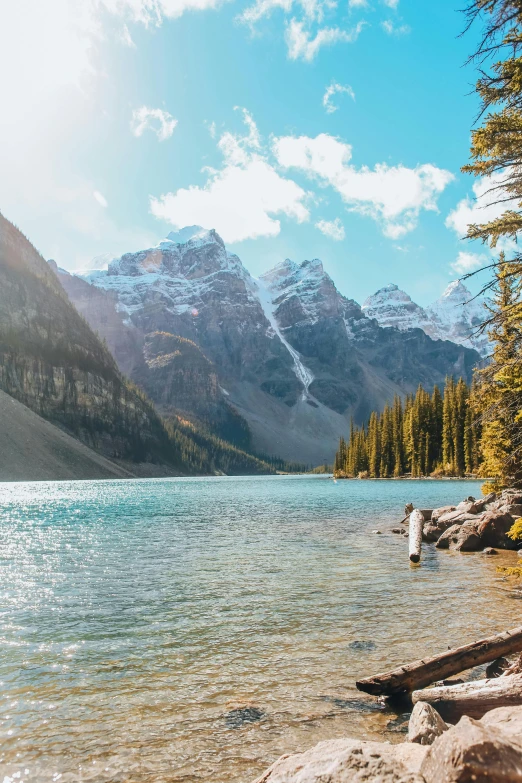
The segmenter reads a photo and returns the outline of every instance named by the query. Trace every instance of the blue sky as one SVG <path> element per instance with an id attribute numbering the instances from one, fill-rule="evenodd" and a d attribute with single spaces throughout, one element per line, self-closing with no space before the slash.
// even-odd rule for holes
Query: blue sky
<path id="1" fill-rule="evenodd" d="M 468 219 L 477 219 L 471 179 L 458 171 L 468 158 L 470 128 L 477 111 L 473 69 L 462 67 L 479 31 L 458 38 L 463 26 L 459 0 L 365 0 L 95 0 L 19 0 L 1 10 L 0 59 L 4 90 L 1 134 L 0 210 L 23 229 L 45 256 L 72 270 L 89 268 L 92 258 L 152 246 L 175 227 L 195 223 L 217 230 L 255 276 L 282 260 L 320 257 L 343 293 L 360 301 L 382 286 L 394 281 L 422 305 L 434 301 L 457 272 L 478 265 L 488 252 L 459 240 Z"/>

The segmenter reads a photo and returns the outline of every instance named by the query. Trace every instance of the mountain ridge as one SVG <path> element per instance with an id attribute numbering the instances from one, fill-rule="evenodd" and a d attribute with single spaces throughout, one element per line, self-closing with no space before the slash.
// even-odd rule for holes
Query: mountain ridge
<path id="1" fill-rule="evenodd" d="M 218 380 L 213 385 L 218 402 L 232 409 L 248 422 L 254 451 L 317 464 L 333 453 L 339 435 L 348 432 L 350 415 L 360 422 L 372 408 L 379 408 L 395 394 L 413 392 L 421 381 L 427 386 L 443 382 L 447 374 L 470 376 L 472 367 L 480 360 L 477 353 L 449 341 L 433 341 L 420 328 L 405 332 L 381 327 L 376 320 L 367 317 L 358 303 L 341 295 L 318 258 L 299 263 L 286 259 L 257 280 L 252 277 L 237 255 L 229 252 L 217 232 L 194 226 L 171 234 L 154 247 L 125 254 L 109 263 L 108 269 L 86 275 L 83 282 L 92 286 L 79 297 L 70 275 L 60 274 L 62 285 L 94 329 L 105 338 L 119 365 L 131 367 L 130 376 L 144 388 L 161 411 L 165 390 L 144 367 L 144 347 L 149 334 L 164 333 L 191 341 L 209 362 L 208 369 Z M 104 323 L 99 306 L 91 306 L 102 294 L 112 317 Z M 204 409 L 187 413 L 205 418 Z M 107 324 L 112 319 L 120 324 L 115 330 Z M 134 346 L 132 358 L 126 351 L 131 342 Z M 190 395 L 180 388 L 180 395 L 187 399 Z"/>
<path id="2" fill-rule="evenodd" d="M 471 293 L 460 280 L 450 282 L 440 297 L 431 304 L 423 308 L 414 302 L 408 294 L 400 289 L 395 283 L 382 288 L 366 299 L 362 306 L 362 310 L 368 317 L 375 318 L 381 326 L 399 328 L 402 332 L 412 328 L 420 328 L 433 339 L 448 340 L 477 350 L 483 358 L 489 354 L 489 342 L 487 334 L 480 331 L 480 325 L 486 318 L 485 304 L 487 300 L 484 296 L 473 297 Z"/>

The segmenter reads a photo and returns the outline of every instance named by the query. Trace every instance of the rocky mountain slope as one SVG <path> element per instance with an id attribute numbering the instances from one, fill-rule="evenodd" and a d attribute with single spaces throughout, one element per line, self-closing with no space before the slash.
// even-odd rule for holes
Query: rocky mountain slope
<path id="1" fill-rule="evenodd" d="M 407 331 L 384 328 L 365 314 L 357 303 L 342 296 L 317 259 L 299 264 L 286 260 L 258 280 L 253 279 L 236 255 L 229 253 L 217 232 L 193 227 L 171 234 L 156 247 L 128 254 L 112 261 L 107 271 L 95 272 L 82 281 L 62 272 L 59 279 L 78 309 L 106 341 L 115 358 L 146 391 L 163 412 L 184 413 L 190 420 L 203 420 L 212 428 L 216 410 L 222 410 L 220 434 L 228 439 L 249 438 L 240 421 L 247 421 L 253 449 L 295 460 L 317 463 L 331 459 L 340 433 L 347 433 L 350 414 L 360 421 L 396 394 L 412 391 L 420 384 L 443 383 L 446 374 L 468 377 L 479 358 L 475 352 L 454 343 L 430 339 L 420 328 Z"/>
<path id="2" fill-rule="evenodd" d="M 486 334 L 479 334 L 478 327 L 487 315 L 484 305 L 485 301 L 484 297 L 473 298 L 469 290 L 459 281 L 453 281 L 447 287 L 440 298 L 426 308 L 421 307 L 412 301 L 409 295 L 393 284 L 380 289 L 363 303 L 362 310 L 367 317 L 376 319 L 382 327 L 395 327 L 403 331 L 418 327 L 435 340 L 448 340 L 476 350 L 484 357 L 490 353 L 490 345 Z"/>
<path id="3" fill-rule="evenodd" d="M 125 379 L 107 347 L 71 303 L 55 272 L 17 228 L 0 215 L 0 389 L 34 412 L 56 425 L 104 456 L 133 464 L 151 463 L 164 465 L 173 475 L 182 472 L 206 473 L 228 469 L 234 472 L 269 472 L 268 466 L 174 419 L 167 428 L 144 393 Z M 119 346 L 119 356 L 137 357 L 136 372 L 147 365 L 147 355 L 143 353 L 140 333 L 131 328 L 120 330 L 121 319 L 114 307 L 104 309 L 98 296 L 95 315 Z"/>

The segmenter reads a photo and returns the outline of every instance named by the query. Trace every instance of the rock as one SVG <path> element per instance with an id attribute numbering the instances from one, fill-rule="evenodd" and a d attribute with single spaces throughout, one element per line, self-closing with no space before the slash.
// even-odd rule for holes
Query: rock
<path id="1" fill-rule="evenodd" d="M 239 728 L 245 724 L 260 721 L 264 716 L 263 711 L 253 705 L 245 704 L 229 710 L 225 715 L 225 722 L 228 728 Z"/>
<path id="2" fill-rule="evenodd" d="M 421 773 L 426 783 L 470 783 L 474 781 L 491 781 L 497 783 L 514 783 L 522 779 L 522 745 L 495 726 L 489 726 L 464 715 L 456 725 L 437 737 L 426 755 L 421 767 Z"/>
<path id="3" fill-rule="evenodd" d="M 372 533 L 377 534 L 381 534 L 381 531 L 376 529 L 377 530 L 372 530 Z"/>
<path id="4" fill-rule="evenodd" d="M 489 664 L 486 668 L 485 672 L 486 678 L 493 678 L 501 676 L 506 670 L 510 668 L 510 663 L 505 657 L 500 657 L 494 661 Z"/>
<path id="5" fill-rule="evenodd" d="M 433 511 L 432 509 L 422 509 L 420 510 L 423 515 L 424 519 L 424 521 L 430 521 L 432 517 Z"/>
<path id="6" fill-rule="evenodd" d="M 491 547 L 487 547 L 483 550 L 483 554 L 486 555 L 494 555 L 498 554 L 497 550 Z"/>
<path id="7" fill-rule="evenodd" d="M 487 495 L 482 499 L 485 505 L 492 503 L 496 500 L 497 496 L 495 492 L 492 492 Z"/>
<path id="8" fill-rule="evenodd" d="M 420 701 L 415 704 L 409 721 L 408 732 L 408 741 L 425 745 L 431 745 L 436 737 L 440 736 L 448 727 L 439 714 L 433 707 L 425 702 Z"/>
<path id="9" fill-rule="evenodd" d="M 437 541 L 440 536 L 444 530 L 442 530 L 437 525 L 429 523 L 429 524 L 424 525 L 423 532 L 423 541 L 429 542 Z"/>
<path id="10" fill-rule="evenodd" d="M 485 546 L 496 547 L 504 549 L 517 549 L 519 544 L 508 538 L 507 533 L 513 524 L 513 518 L 509 514 L 494 510 L 492 511 L 487 511 L 481 516 L 478 528 L 478 532 Z"/>
<path id="11" fill-rule="evenodd" d="M 423 532 L 423 540 L 428 541 L 437 541 L 444 532 L 454 525 L 460 525 L 467 521 L 472 521 L 478 519 L 472 515 L 464 514 L 457 512 L 457 516 L 453 513 L 441 516 L 436 522 L 431 521 L 424 525 Z"/>
<path id="12" fill-rule="evenodd" d="M 456 506 L 443 506 L 445 507 L 440 507 L 432 511 L 431 521 L 434 523 L 438 521 L 441 516 L 448 513 L 452 512 L 456 510 Z"/>
<path id="13" fill-rule="evenodd" d="M 451 548 L 460 551 L 479 551 L 483 546 L 481 538 L 477 530 L 477 520 L 465 522 L 461 525 L 456 524 L 451 526 L 441 535 L 436 544 L 437 548 L 446 549 Z"/>
<path id="14" fill-rule="evenodd" d="M 504 506 L 507 513 L 516 518 L 522 517 L 522 504 L 508 504 Z"/>
<path id="15" fill-rule="evenodd" d="M 453 524 L 462 523 L 469 520 L 476 519 L 476 515 L 470 513 L 464 510 L 456 510 L 443 515 L 438 519 L 437 524 L 446 524 L 447 527 L 449 524 Z"/>
<path id="16" fill-rule="evenodd" d="M 502 707 L 494 709 L 488 712 L 480 721 L 483 724 L 494 727 L 500 730 L 506 735 L 515 737 L 519 743 L 522 737 L 522 706 L 514 706 L 512 707 Z"/>
<path id="17" fill-rule="evenodd" d="M 393 528 L 391 531 L 392 533 L 397 534 L 403 534 L 407 531 L 403 528 Z"/>
<path id="18" fill-rule="evenodd" d="M 500 497 L 501 502 L 505 504 L 522 504 L 522 491 L 519 489 L 508 489 L 502 491 Z"/>
<path id="19" fill-rule="evenodd" d="M 424 783 L 418 771 L 428 750 L 416 743 L 391 744 L 348 739 L 335 739 L 321 742 L 314 747 L 305 752 L 282 757 L 257 779 L 254 783 Z"/>
<path id="20" fill-rule="evenodd" d="M 407 505 L 406 503 L 404 510 L 405 516 L 407 516 L 413 512 L 414 508 L 413 504 L 412 503 L 408 503 Z"/>

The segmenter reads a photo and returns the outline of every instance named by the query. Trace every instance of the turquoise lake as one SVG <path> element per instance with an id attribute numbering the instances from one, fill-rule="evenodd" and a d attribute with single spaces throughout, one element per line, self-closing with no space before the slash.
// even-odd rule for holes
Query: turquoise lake
<path id="1" fill-rule="evenodd" d="M 280 754 L 304 749 L 323 739 L 347 735 L 400 742 L 406 718 L 354 689 L 355 679 L 520 624 L 520 606 L 496 572 L 496 565 L 516 563 L 513 551 L 489 558 L 479 554 L 455 554 L 424 544 L 421 568 L 409 566 L 406 539 L 389 531 L 401 520 L 405 502 L 431 508 L 481 494 L 478 481 L 333 481 L 325 477 L 283 476 L 0 484 L 0 781 L 73 781 L 249 783 Z"/>

